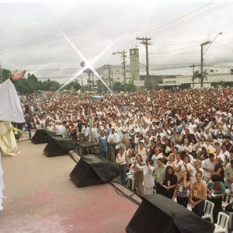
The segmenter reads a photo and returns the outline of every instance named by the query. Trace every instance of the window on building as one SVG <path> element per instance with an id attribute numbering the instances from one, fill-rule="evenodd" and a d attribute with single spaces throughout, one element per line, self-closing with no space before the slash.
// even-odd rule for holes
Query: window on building
<path id="1" fill-rule="evenodd" d="M 212 69 L 210 69 L 210 72 L 214 72 L 214 70 Z"/>

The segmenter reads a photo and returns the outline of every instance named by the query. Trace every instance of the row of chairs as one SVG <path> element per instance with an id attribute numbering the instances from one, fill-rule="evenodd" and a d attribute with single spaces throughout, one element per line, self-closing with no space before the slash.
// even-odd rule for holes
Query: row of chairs
<path id="1" fill-rule="evenodd" d="M 215 225 L 215 229 L 214 233 L 218 233 L 223 232 L 228 233 L 229 225 L 232 225 L 228 223 L 230 222 L 230 216 L 227 214 L 223 212 L 219 212 L 218 215 L 217 222 Z M 208 219 L 213 223 L 214 223 L 213 219 L 213 215 L 214 203 L 208 200 L 205 200 L 204 213 L 203 219 Z M 224 200 L 223 208 L 225 208 L 225 207 L 228 203 L 227 196 L 225 202 Z"/>
<path id="2" fill-rule="evenodd" d="M 218 233 L 223 232 L 228 233 L 228 232 L 230 217 L 229 215 L 223 212 L 219 212 L 217 220 L 217 222 L 215 225 L 215 229 L 214 233 Z M 213 223 L 214 223 L 213 216 L 214 203 L 208 200 L 205 200 L 204 212 L 203 219 L 208 219 Z M 132 190 L 134 190 L 134 179 L 133 175 L 129 174 L 127 178 L 127 187 L 128 189 L 131 185 Z M 226 199 L 224 201 L 222 205 L 224 209 L 229 203 L 230 201 L 228 195 L 226 195 Z M 188 204 L 188 209 L 191 210 L 191 206 L 189 205 Z"/>

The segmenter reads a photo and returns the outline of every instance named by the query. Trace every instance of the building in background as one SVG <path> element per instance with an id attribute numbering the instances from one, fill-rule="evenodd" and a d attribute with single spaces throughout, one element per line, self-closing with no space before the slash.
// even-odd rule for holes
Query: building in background
<path id="1" fill-rule="evenodd" d="M 124 71 L 122 66 L 120 65 L 104 65 L 96 69 L 96 70 L 102 79 L 103 79 L 111 88 L 114 82 L 119 82 L 123 83 L 124 81 Z M 126 83 L 130 83 L 131 77 L 130 65 L 126 65 L 125 67 L 126 77 Z"/>
<path id="2" fill-rule="evenodd" d="M 208 75 L 206 81 L 204 78 L 203 87 L 210 87 L 225 86 L 233 87 L 233 67 L 231 66 L 223 66 L 218 65 L 214 66 L 206 66 L 202 69 L 206 71 Z M 199 88 L 200 86 L 200 82 L 199 78 L 198 78 L 193 81 L 192 79 L 192 75 L 165 75 L 163 78 L 163 82 L 159 84 L 159 88 L 166 89 L 178 89 L 195 88 Z"/>

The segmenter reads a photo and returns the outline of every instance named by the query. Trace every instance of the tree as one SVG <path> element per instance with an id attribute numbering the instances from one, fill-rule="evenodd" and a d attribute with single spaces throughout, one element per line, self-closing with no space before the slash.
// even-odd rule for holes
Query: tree
<path id="1" fill-rule="evenodd" d="M 80 89 L 80 85 L 77 81 L 73 81 L 75 82 L 72 82 L 66 85 L 65 88 L 67 90 L 71 90 L 78 91 Z"/>
<path id="2" fill-rule="evenodd" d="M 126 91 L 131 92 L 133 92 L 135 90 L 135 86 L 131 83 L 126 83 L 125 86 Z"/>
<path id="3" fill-rule="evenodd" d="M 59 85 L 61 84 L 55 81 L 48 80 L 44 82 L 43 83 L 44 90 L 51 91 L 55 91 L 59 89 L 61 85 Z"/>
<path id="4" fill-rule="evenodd" d="M 124 89 L 124 88 L 121 82 L 114 82 L 113 85 L 113 90 L 117 92 L 125 90 Z"/>
<path id="5" fill-rule="evenodd" d="M 2 69 L 2 78 L 3 80 L 1 81 L 4 81 L 11 77 L 12 73 L 10 70 L 6 69 Z"/>
<path id="6" fill-rule="evenodd" d="M 198 78 L 200 83 L 202 77 L 204 79 L 202 80 L 207 80 L 207 76 L 208 74 L 206 70 L 205 71 L 204 70 L 202 75 L 201 77 L 201 72 L 197 71 L 196 70 L 192 77 L 193 86 L 194 88 L 194 83 L 195 79 L 197 79 Z"/>
<path id="7" fill-rule="evenodd" d="M 99 78 L 96 82 L 97 88 L 97 93 L 101 93 L 106 92 L 109 90 L 107 88 Z"/>

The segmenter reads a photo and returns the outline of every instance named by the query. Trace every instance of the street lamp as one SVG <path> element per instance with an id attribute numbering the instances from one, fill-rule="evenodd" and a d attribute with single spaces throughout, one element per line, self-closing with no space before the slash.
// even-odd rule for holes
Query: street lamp
<path id="1" fill-rule="evenodd" d="M 221 33 L 223 32 L 219 32 L 215 37 L 211 43 L 211 41 L 207 41 L 203 43 L 199 46 L 201 46 L 201 72 L 200 76 L 201 82 L 201 87 L 203 87 L 203 77 L 204 79 L 203 74 L 203 70 L 204 58 L 204 54 L 206 53 L 210 46 L 211 46 L 218 36 L 219 35 L 223 34 Z M 209 45 L 204 52 L 203 48 L 206 44 L 207 45 L 208 43 Z"/>
<path id="2" fill-rule="evenodd" d="M 124 80 L 124 90 L 126 93 L 126 69 L 125 64 L 126 64 L 125 60 L 126 56 L 126 51 L 124 50 L 120 52 L 118 51 L 119 52 L 114 52 L 112 53 L 113 55 L 120 54 L 122 55 L 123 63 L 122 61 L 123 66 L 123 70 Z"/>
<path id="3" fill-rule="evenodd" d="M 211 46 L 218 36 L 224 34 L 221 32 L 219 32 L 215 37 L 213 40 L 206 49 L 203 54 L 204 55 L 206 53 L 210 46 Z"/>

